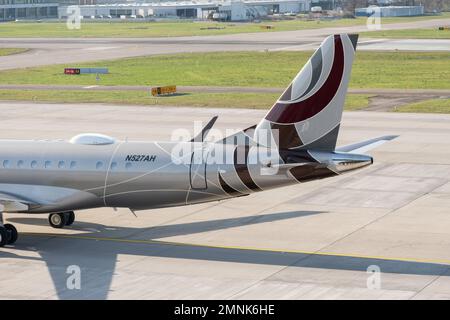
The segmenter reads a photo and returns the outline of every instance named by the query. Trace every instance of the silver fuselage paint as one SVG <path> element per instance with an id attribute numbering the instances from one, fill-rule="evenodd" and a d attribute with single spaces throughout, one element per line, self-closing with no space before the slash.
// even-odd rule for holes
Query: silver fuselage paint
<path id="1" fill-rule="evenodd" d="M 240 184 L 233 168 L 233 163 L 208 163 L 191 165 L 191 153 L 184 155 L 188 160 L 177 164 L 173 160 L 173 148 L 180 147 L 180 142 L 132 142 L 118 141 L 112 144 L 102 145 L 81 145 L 59 140 L 53 141 L 40 141 L 0 140 L 0 193 L 13 196 L 18 195 L 21 199 L 30 203 L 28 212 L 40 213 L 55 212 L 100 207 L 125 207 L 137 210 L 182 205 L 219 200 L 232 197 L 221 188 L 218 178 L 219 170 L 225 179 L 243 194 L 252 193 Z M 264 189 L 296 182 L 288 176 L 258 178 L 260 164 L 249 164 L 249 169 L 257 182 Z M 187 146 L 186 150 L 203 150 L 207 157 L 211 145 L 186 142 Z M 225 146 L 224 152 L 233 152 L 235 146 Z M 200 174 L 193 177 L 190 172 L 196 168 Z M 147 161 L 138 161 L 147 156 L 154 157 Z"/>
<path id="2" fill-rule="evenodd" d="M 269 150 L 264 147 L 248 147 L 243 173 L 237 168 L 234 157 L 237 146 L 219 143 L 173 142 L 142 142 L 120 141 L 104 145 L 92 145 L 76 144 L 66 141 L 28 141 L 0 140 L 0 194 L 10 196 L 20 202 L 28 204 L 28 210 L 11 210 L 10 212 L 44 213 L 69 211 L 100 207 L 122 207 L 138 210 L 185 205 L 220 200 L 244 195 L 277 187 L 298 183 L 299 181 L 287 169 L 275 170 L 269 166 L 280 163 L 280 156 L 276 150 Z M 332 165 L 334 160 L 331 154 L 321 156 L 321 164 Z M 222 157 L 223 161 L 217 161 L 217 150 L 223 153 Z M 360 163 L 370 164 L 364 157 Z M 202 161 L 197 161 L 199 153 Z"/>

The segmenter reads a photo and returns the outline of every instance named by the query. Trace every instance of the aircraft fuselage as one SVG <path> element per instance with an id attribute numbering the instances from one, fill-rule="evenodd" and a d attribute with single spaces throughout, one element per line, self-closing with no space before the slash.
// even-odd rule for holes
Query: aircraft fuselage
<path id="1" fill-rule="evenodd" d="M 233 157 L 236 146 L 225 146 L 223 159 L 231 159 L 231 163 L 207 163 L 211 146 L 199 143 L 159 142 L 130 142 L 122 141 L 104 145 L 86 145 L 74 144 L 67 141 L 24 141 L 2 140 L 0 144 L 0 193 L 13 195 L 18 194 L 26 194 L 29 205 L 27 212 L 46 213 L 97 207 L 127 207 L 135 210 L 169 206 L 176 206 L 223 199 L 246 194 L 268 188 L 297 182 L 285 174 L 278 176 L 260 176 L 260 164 L 243 164 L 243 177 L 252 181 L 242 181 L 236 172 Z M 203 155 L 203 160 L 196 162 L 197 154 Z M 174 152 L 181 162 L 174 161 Z M 254 152 L 250 150 L 248 158 L 253 157 Z"/>

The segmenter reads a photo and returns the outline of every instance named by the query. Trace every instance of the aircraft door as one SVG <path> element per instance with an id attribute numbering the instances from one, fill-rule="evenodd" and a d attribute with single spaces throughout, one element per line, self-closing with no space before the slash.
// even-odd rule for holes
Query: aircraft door
<path id="1" fill-rule="evenodd" d="M 208 154 L 208 150 L 203 148 L 195 149 L 191 156 L 190 173 L 190 183 L 192 189 L 207 189 L 206 172 L 206 165 Z"/>

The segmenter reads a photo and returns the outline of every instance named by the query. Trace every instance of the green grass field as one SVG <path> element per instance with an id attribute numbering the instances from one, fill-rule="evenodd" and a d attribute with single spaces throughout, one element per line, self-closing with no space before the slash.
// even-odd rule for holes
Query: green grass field
<path id="1" fill-rule="evenodd" d="M 345 107 L 344 107 L 346 111 L 355 111 L 362 110 L 368 107 L 369 105 L 369 100 L 372 95 L 356 94 L 348 94 L 346 98 L 345 105 Z"/>
<path id="2" fill-rule="evenodd" d="M 130 21 L 123 22 L 117 21 L 96 21 L 82 20 L 80 30 L 69 30 L 66 26 L 66 22 L 12 22 L 0 24 L 0 37 L 159 37 L 226 34 L 256 32 L 265 32 L 310 29 L 329 27 L 341 27 L 357 25 L 362 25 L 366 23 L 366 18 L 356 18 L 356 19 L 316 20 L 303 20 L 264 21 L 260 23 L 229 23 L 181 21 L 169 22 L 152 22 Z M 384 18 L 383 23 L 389 23 L 419 21 L 433 19 L 440 19 L 450 17 L 450 13 L 445 13 L 439 16 L 408 17 L 392 18 Z M 272 25 L 275 28 L 268 30 L 260 27 L 268 24 Z M 215 26 L 219 29 L 207 29 Z"/>
<path id="3" fill-rule="evenodd" d="M 450 39 L 450 30 L 438 30 L 438 28 L 431 29 L 418 29 L 400 30 L 376 31 L 360 33 L 362 37 L 382 38 L 403 39 Z"/>
<path id="4" fill-rule="evenodd" d="M 176 106 L 204 107 L 227 108 L 241 108 L 264 109 L 270 108 L 279 96 L 279 94 L 265 93 L 195 93 L 172 96 L 154 97 L 148 93 L 141 91 L 83 91 L 79 90 L 69 91 L 47 90 L 0 90 L 0 100 L 21 101 L 33 101 L 63 103 L 103 103 L 127 105 L 138 105 L 149 106 L 153 105 Z M 357 110 L 362 109 L 368 106 L 368 95 L 356 95 L 348 95 L 345 106 L 347 110 Z"/>
<path id="5" fill-rule="evenodd" d="M 15 48 L 0 48 L 0 56 L 5 56 L 15 54 L 26 52 L 29 49 Z"/>
<path id="6" fill-rule="evenodd" d="M 310 56 L 312 52 L 223 52 L 221 53 L 198 53 L 157 56 L 123 59 L 82 64 L 75 64 L 69 66 L 88 67 L 108 67 L 111 73 L 107 75 L 101 75 L 98 84 L 95 75 L 64 75 L 62 70 L 70 65 L 60 65 L 4 71 L 0 72 L 0 84 L 47 84 L 70 85 L 170 85 L 268 87 L 284 87 L 288 84 Z M 438 53 L 394 52 L 366 52 L 362 51 L 357 53 L 350 86 L 354 88 L 450 89 L 450 80 L 449 54 L 444 52 Z"/>
<path id="7" fill-rule="evenodd" d="M 427 100 L 416 103 L 414 103 L 399 107 L 394 110 L 396 112 L 400 112 L 423 113 L 450 113 L 450 99 L 435 99 Z"/>
<path id="8" fill-rule="evenodd" d="M 77 30 L 68 30 L 64 22 L 34 23 L 28 23 L 24 22 L 18 23 L 13 22 L 0 24 L 0 33 L 2 37 L 87 37 L 162 37 L 185 36 L 214 35 L 256 32 L 265 32 L 320 28 L 322 27 L 355 25 L 364 23 L 361 19 L 344 19 L 337 21 L 303 21 L 299 20 L 291 21 L 280 21 L 256 23 L 232 23 L 183 21 L 167 22 L 92 22 L 88 21 L 81 24 L 81 29 Z M 268 24 L 272 25 L 274 29 L 264 29 L 261 27 Z"/>

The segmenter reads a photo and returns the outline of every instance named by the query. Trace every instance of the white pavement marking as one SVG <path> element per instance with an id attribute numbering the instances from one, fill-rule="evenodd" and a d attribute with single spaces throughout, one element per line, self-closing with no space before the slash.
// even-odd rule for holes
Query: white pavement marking
<path id="1" fill-rule="evenodd" d="M 84 48 L 83 50 L 90 51 L 96 51 L 109 50 L 116 49 L 119 47 L 92 47 L 88 48 Z"/>

